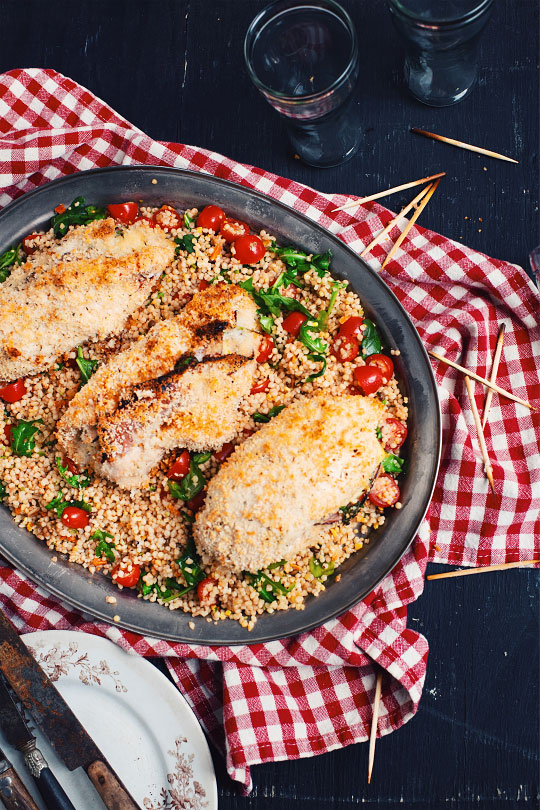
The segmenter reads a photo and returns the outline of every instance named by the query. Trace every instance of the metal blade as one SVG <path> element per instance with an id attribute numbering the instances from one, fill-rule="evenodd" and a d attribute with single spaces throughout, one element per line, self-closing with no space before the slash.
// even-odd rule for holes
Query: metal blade
<path id="1" fill-rule="evenodd" d="M 4 614 L 0 610 L 0 669 L 9 684 L 51 743 L 56 752 L 71 771 L 81 766 L 85 768 L 97 760 L 107 761 L 48 677 L 37 663 Z"/>
<path id="2" fill-rule="evenodd" d="M 33 735 L 28 728 L 22 713 L 20 713 L 10 691 L 4 682 L 3 678 L 0 677 L 0 726 L 8 742 L 13 746 L 18 749 L 35 739 Z"/>

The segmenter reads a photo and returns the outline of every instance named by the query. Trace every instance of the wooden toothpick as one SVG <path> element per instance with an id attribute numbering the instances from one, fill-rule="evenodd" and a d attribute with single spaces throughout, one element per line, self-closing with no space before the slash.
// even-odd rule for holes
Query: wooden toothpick
<path id="1" fill-rule="evenodd" d="M 343 206 L 333 209 L 333 212 L 342 211 L 379 198 L 396 193 L 403 190 L 432 181 L 436 179 L 440 178 L 446 174 L 445 172 L 442 172 L 416 180 L 408 182 L 398 186 L 379 192 L 373 194 L 345 204 Z"/>
<path id="2" fill-rule="evenodd" d="M 378 233 L 366 248 L 361 252 L 360 257 L 364 257 L 377 244 L 384 239 L 398 222 L 398 221 L 406 216 L 412 208 L 416 206 L 419 202 L 427 193 L 431 185 L 428 185 L 406 206 L 385 226 L 385 228 Z"/>
<path id="3" fill-rule="evenodd" d="M 417 128 L 411 128 L 411 132 L 461 148 L 470 151 L 505 161 L 515 163 L 519 163 L 518 161 L 499 153 L 479 147 L 454 139 L 443 136 Z"/>
<path id="4" fill-rule="evenodd" d="M 408 233 L 416 221 L 431 198 L 437 187 L 440 181 L 440 178 L 430 185 L 426 194 L 416 209 L 413 215 L 387 255 L 380 269 L 382 269 L 387 265 L 406 237 Z"/>
<path id="5" fill-rule="evenodd" d="M 493 475 L 493 470 L 488 453 L 484 435 L 478 411 L 474 397 L 474 393 L 471 381 L 469 376 L 465 375 L 465 383 L 473 417 L 475 424 L 484 465 L 485 472 L 489 482 L 493 494 L 495 494 Z"/>
<path id="6" fill-rule="evenodd" d="M 495 352 L 494 354 L 492 367 L 489 379 L 491 383 L 495 383 L 502 351 L 505 332 L 505 323 L 503 322 L 499 328 Z M 482 428 L 484 428 L 486 424 L 493 396 L 493 389 L 487 389 L 483 409 Z"/>
<path id="7" fill-rule="evenodd" d="M 485 573 L 503 570 L 507 570 L 519 567 L 540 563 L 540 559 L 533 559 L 535 560 L 530 560 L 494 565 L 477 568 L 459 569 L 453 571 L 437 574 L 428 575 L 427 580 L 434 580 L 446 578 L 451 578 L 475 574 Z"/>
<path id="8" fill-rule="evenodd" d="M 370 733 L 368 763 L 368 784 L 370 784 L 373 769 L 377 731 L 382 682 L 382 672 L 379 672 L 377 676 L 375 693 Z"/>

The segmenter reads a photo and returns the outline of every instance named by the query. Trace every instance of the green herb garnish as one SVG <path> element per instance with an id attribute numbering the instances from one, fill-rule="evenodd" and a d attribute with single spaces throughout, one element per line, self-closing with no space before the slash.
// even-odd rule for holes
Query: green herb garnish
<path id="1" fill-rule="evenodd" d="M 394 475 L 398 475 L 402 472 L 405 460 L 396 455 L 390 453 L 386 455 L 382 462 L 382 469 L 386 472 Z"/>
<path id="2" fill-rule="evenodd" d="M 378 426 L 375 431 L 376 432 L 376 436 L 379 441 L 382 441 L 383 436 L 382 435 L 382 431 L 380 427 Z"/>
<path id="3" fill-rule="evenodd" d="M 56 465 L 61 476 L 70 486 L 77 488 L 85 488 L 90 485 L 91 481 L 87 470 L 80 474 L 71 474 L 67 465 L 63 467 L 60 456 L 55 458 Z"/>
<path id="4" fill-rule="evenodd" d="M 190 589 L 197 586 L 202 580 L 206 578 L 206 574 L 199 565 L 199 559 L 193 542 L 190 538 L 187 543 L 183 555 L 177 561 L 186 582 Z"/>
<path id="5" fill-rule="evenodd" d="M 358 514 L 361 510 L 363 506 L 365 501 L 365 496 L 358 501 L 339 508 L 339 510 L 342 514 L 342 523 L 347 526 Z"/>
<path id="6" fill-rule="evenodd" d="M 178 247 L 176 248 L 175 255 L 178 255 L 179 251 L 182 249 L 186 251 L 190 254 L 194 252 L 194 241 L 196 241 L 196 238 L 194 234 L 186 234 L 181 237 L 175 237 L 174 241 Z"/>
<path id="7" fill-rule="evenodd" d="M 315 333 L 319 332 L 319 326 L 317 321 L 307 320 L 302 325 L 300 328 L 298 339 L 307 347 L 311 354 L 326 354 L 329 346 L 319 338 L 314 338 L 311 333 Z"/>
<path id="8" fill-rule="evenodd" d="M 308 359 L 312 361 L 319 362 L 323 362 L 322 368 L 317 372 L 308 376 L 302 384 L 311 382 L 316 379 L 322 376 L 326 370 L 327 366 L 327 361 L 325 356 L 321 354 L 308 354 Z"/>
<path id="9" fill-rule="evenodd" d="M 315 578 L 319 579 L 323 576 L 330 576 L 334 573 L 335 569 L 335 565 L 333 561 L 329 563 L 325 568 L 318 559 L 314 557 L 312 557 L 309 562 L 309 567 L 311 572 Z"/>
<path id="10" fill-rule="evenodd" d="M 34 435 L 42 429 L 38 426 L 44 422 L 41 419 L 27 421 L 23 420 L 18 420 L 17 424 L 11 427 L 11 440 L 10 442 L 11 448 L 16 455 L 21 456 L 30 457 L 35 446 Z"/>
<path id="11" fill-rule="evenodd" d="M 105 219 L 108 215 L 106 209 L 91 204 L 86 205 L 83 196 L 76 198 L 62 213 L 58 213 L 53 216 L 51 222 L 55 238 L 60 238 L 64 236 L 71 225 L 79 225 L 88 223 L 97 220 Z"/>
<path id="12" fill-rule="evenodd" d="M 317 319 L 320 331 L 325 331 L 327 326 L 329 317 L 335 304 L 339 291 L 347 286 L 346 282 L 333 281 L 331 296 L 327 309 L 322 311 L 319 315 Z"/>
<path id="13" fill-rule="evenodd" d="M 361 346 L 362 354 L 364 358 L 381 352 L 382 345 L 381 340 L 374 323 L 368 319 L 364 319 L 363 323 L 364 327 L 362 342 Z"/>
<path id="14" fill-rule="evenodd" d="M 63 499 L 63 495 L 60 490 L 55 497 L 47 504 L 45 505 L 45 509 L 49 511 L 53 509 L 56 513 L 58 518 L 62 517 L 63 512 L 67 507 L 72 506 L 80 508 L 87 512 L 91 512 L 92 506 L 83 500 L 70 501 L 66 501 Z"/>
<path id="15" fill-rule="evenodd" d="M 193 224 L 193 220 L 190 215 L 185 211 L 183 219 L 185 228 L 189 230 L 191 230 Z"/>
<path id="16" fill-rule="evenodd" d="M 7 493 L 6 487 L 4 483 L 1 480 L 0 483 L 0 501 L 4 499 Z"/>
<path id="17" fill-rule="evenodd" d="M 283 585 L 280 580 L 274 580 L 261 570 L 255 574 L 248 572 L 244 572 L 244 576 L 248 579 L 249 583 L 257 592 L 264 601 L 270 604 L 277 598 L 277 594 L 287 594 L 291 592 L 295 586 L 295 583 L 291 584 L 288 588 Z M 285 560 L 270 565 L 267 569 L 273 569 L 279 567 L 285 563 Z M 260 584 L 263 587 L 259 588 Z"/>
<path id="18" fill-rule="evenodd" d="M 19 266 L 23 261 L 23 257 L 20 253 L 21 246 L 20 242 L 18 245 L 5 251 L 0 257 L 0 283 L 3 283 L 10 275 L 14 265 L 16 262 Z"/>
<path id="19" fill-rule="evenodd" d="M 255 412 L 252 417 L 255 422 L 262 423 L 268 423 L 274 417 L 280 413 L 285 407 L 285 404 L 280 406 L 274 406 L 265 414 L 259 412 Z"/>
<path id="20" fill-rule="evenodd" d="M 82 349 L 79 345 L 77 348 L 77 353 L 76 362 L 80 372 L 81 378 L 81 387 L 87 383 L 95 371 L 99 363 L 98 360 L 93 359 L 85 359 L 82 353 Z"/>
<path id="21" fill-rule="evenodd" d="M 257 311 L 257 312 L 261 329 L 268 334 L 272 334 L 275 324 L 273 317 L 269 315 L 264 315 L 261 309 Z"/>
<path id="22" fill-rule="evenodd" d="M 168 480 L 168 487 L 171 497 L 185 501 L 190 501 L 203 490 L 206 483 L 206 479 L 201 471 L 199 466 L 205 462 L 211 457 L 211 453 L 194 453 L 190 460 L 190 469 L 186 476 L 179 482 Z"/>
<path id="23" fill-rule="evenodd" d="M 115 555 L 113 550 L 115 547 L 115 543 L 108 542 L 107 538 L 113 539 L 113 535 L 111 533 L 98 529 L 90 536 L 90 540 L 94 539 L 98 541 L 95 547 L 95 557 L 105 557 L 109 562 L 114 563 L 115 559 Z"/>

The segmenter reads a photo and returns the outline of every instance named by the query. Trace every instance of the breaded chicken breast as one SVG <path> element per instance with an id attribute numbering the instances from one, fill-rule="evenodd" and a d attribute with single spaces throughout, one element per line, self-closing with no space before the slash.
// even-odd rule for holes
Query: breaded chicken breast
<path id="1" fill-rule="evenodd" d="M 156 281 L 174 256 L 175 245 L 160 229 L 152 229 L 144 221 L 128 227 L 120 226 L 111 218 L 75 228 L 52 247 L 35 252 L 23 265 L 14 268 L 10 276 L 0 287 L 0 380 L 7 381 L 43 371 L 50 367 L 58 356 L 91 338 L 103 338 L 122 329 L 129 315 L 144 303 Z"/>
<path id="2" fill-rule="evenodd" d="M 359 499 L 386 453 L 376 435 L 376 429 L 383 420 L 386 410 L 380 400 L 354 395 L 332 396 L 321 392 L 314 397 L 298 399 L 237 448 L 209 483 L 204 507 L 197 514 L 194 526 L 194 537 L 198 550 L 235 572 L 256 571 L 282 559 L 290 560 L 307 545 L 312 527 L 341 507 Z"/>
<path id="3" fill-rule="evenodd" d="M 221 283 L 197 293 L 177 317 L 157 323 L 143 338 L 99 368 L 89 381 L 75 396 L 57 424 L 57 439 L 68 456 L 82 467 L 89 467 L 126 487 L 142 486 L 150 470 L 168 450 L 180 446 L 196 449 L 213 449 L 219 447 L 233 435 L 237 425 L 239 402 L 250 391 L 256 363 L 246 359 L 254 356 L 260 339 L 255 305 L 249 293 L 237 286 Z M 199 364 L 178 370 L 183 361 Z"/>

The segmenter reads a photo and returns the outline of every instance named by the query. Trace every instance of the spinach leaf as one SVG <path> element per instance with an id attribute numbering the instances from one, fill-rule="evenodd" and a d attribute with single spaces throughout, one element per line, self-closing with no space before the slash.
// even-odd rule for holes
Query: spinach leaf
<path id="1" fill-rule="evenodd" d="M 52 217 L 51 224 L 56 239 L 60 238 L 64 236 L 71 225 L 79 225 L 106 218 L 108 214 L 106 209 L 90 204 L 86 205 L 84 198 L 81 196 L 75 199 L 66 209 L 56 214 Z"/>
<path id="2" fill-rule="evenodd" d="M 261 570 L 255 574 L 248 572 L 243 572 L 250 584 L 264 601 L 270 604 L 277 598 L 277 594 L 287 594 L 293 590 L 295 583 L 292 583 L 288 588 L 283 585 L 280 580 L 274 580 Z M 276 568 L 283 564 L 284 560 L 273 564 L 268 568 Z"/>
<path id="3" fill-rule="evenodd" d="M 299 340 L 308 348 L 311 353 L 318 354 L 326 354 L 329 346 L 319 338 L 315 338 L 309 333 L 315 333 L 319 331 L 319 326 L 317 321 L 309 320 L 304 322 L 300 328 L 299 335 Z"/>
<path id="4" fill-rule="evenodd" d="M 87 383 L 95 371 L 99 363 L 98 360 L 85 359 L 82 353 L 82 349 L 79 345 L 77 349 L 76 363 L 79 369 L 81 378 L 81 387 Z"/>
<path id="5" fill-rule="evenodd" d="M 387 473 L 398 475 L 402 472 L 405 461 L 404 459 L 391 453 L 386 455 L 382 462 L 382 469 Z"/>
<path id="6" fill-rule="evenodd" d="M 358 501 L 339 508 L 339 510 L 342 514 L 342 523 L 347 526 L 353 519 L 359 513 L 363 506 L 365 501 L 365 497 L 363 497 Z"/>
<path id="7" fill-rule="evenodd" d="M 290 311 L 299 311 L 311 318 L 311 313 L 298 301 L 294 298 L 282 295 L 279 291 L 273 288 L 263 289 L 257 292 L 254 288 L 252 278 L 248 278 L 245 282 L 241 282 L 239 286 L 251 293 L 256 303 L 259 307 L 263 315 L 270 315 L 276 317 L 280 316 L 283 309 Z"/>
<path id="8" fill-rule="evenodd" d="M 258 310 L 257 312 L 261 329 L 268 334 L 272 334 L 275 324 L 274 320 L 272 316 L 263 314 L 262 310 Z"/>
<path id="9" fill-rule="evenodd" d="M 304 383 L 308 383 L 322 376 L 326 370 L 327 366 L 327 361 L 325 356 L 321 354 L 312 354 L 308 354 L 308 359 L 318 362 L 322 362 L 323 364 L 322 368 L 317 372 L 308 376 L 304 382 Z"/>
<path id="10" fill-rule="evenodd" d="M 179 482 L 168 480 L 168 486 L 169 492 L 173 498 L 185 501 L 190 501 L 203 490 L 206 483 L 206 480 L 198 465 L 202 464 L 211 457 L 211 453 L 194 453 L 190 460 L 190 469 L 186 476 Z"/>
<path id="11" fill-rule="evenodd" d="M 285 404 L 280 406 L 275 406 L 270 409 L 267 414 L 263 414 L 259 412 L 255 412 L 252 416 L 254 421 L 260 423 L 268 423 L 274 417 L 280 413 L 285 407 Z"/>
<path id="12" fill-rule="evenodd" d="M 115 543 L 108 542 L 107 538 L 113 539 L 113 535 L 108 532 L 98 529 L 90 536 L 90 540 L 94 539 L 98 541 L 95 547 L 94 553 L 96 558 L 105 557 L 109 562 L 114 563 L 115 559 L 115 555 L 113 550 L 115 547 Z"/>
<path id="13" fill-rule="evenodd" d="M 86 470 L 80 474 L 71 474 L 67 465 L 63 467 L 60 456 L 55 458 L 56 465 L 61 476 L 70 486 L 77 488 L 85 488 L 89 486 L 91 482 L 88 471 Z"/>
<path id="14" fill-rule="evenodd" d="M 63 495 L 60 490 L 55 497 L 47 504 L 45 505 L 45 509 L 49 511 L 53 509 L 56 513 L 58 518 L 61 518 L 64 510 L 69 506 L 74 506 L 82 509 L 87 512 L 91 512 L 92 506 L 83 500 L 69 501 L 63 500 Z"/>
<path id="15" fill-rule="evenodd" d="M 11 448 L 16 455 L 30 457 L 35 446 L 35 442 L 34 435 L 42 429 L 38 425 L 43 423 L 42 419 L 28 421 L 22 420 L 18 420 L 17 424 L 11 427 Z"/>
<path id="16" fill-rule="evenodd" d="M 380 441 L 382 441 L 382 431 L 380 427 L 378 425 L 375 431 L 377 439 Z"/>
<path id="17" fill-rule="evenodd" d="M 10 275 L 14 264 L 16 263 L 20 265 L 23 260 L 23 255 L 20 254 L 21 244 L 19 244 L 0 255 L 0 283 L 3 283 Z"/>
<path id="18" fill-rule="evenodd" d="M 0 501 L 4 499 L 7 493 L 6 487 L 4 483 L 1 480 L 0 483 Z"/>
<path id="19" fill-rule="evenodd" d="M 319 579 L 323 576 L 330 576 L 334 573 L 335 569 L 335 564 L 332 560 L 325 568 L 316 557 L 312 557 L 309 562 L 309 567 L 311 572 L 315 578 Z"/>
<path id="20" fill-rule="evenodd" d="M 324 331 L 327 326 L 329 317 L 335 304 L 339 291 L 347 286 L 345 282 L 334 281 L 332 287 L 332 291 L 328 307 L 320 313 L 317 319 L 320 331 Z"/>
<path id="21" fill-rule="evenodd" d="M 175 237 L 174 241 L 178 246 L 175 251 L 175 255 L 178 255 L 181 249 L 185 250 L 189 254 L 194 253 L 194 241 L 196 241 L 196 238 L 194 234 L 186 234 L 182 237 Z"/>
<path id="22" fill-rule="evenodd" d="M 289 269 L 296 269 L 298 273 L 305 274 L 309 269 L 314 269 L 318 276 L 322 278 L 328 273 L 332 257 L 331 251 L 328 251 L 323 254 L 314 254 L 308 260 L 308 254 L 292 247 L 287 247 L 279 248 L 274 246 L 270 248 L 284 262 Z"/>
<path id="23" fill-rule="evenodd" d="M 154 592 L 161 601 L 168 602 L 179 597 L 192 590 L 192 586 L 183 587 L 177 580 L 170 578 L 165 578 L 165 585 L 154 583 L 150 585 L 146 583 L 143 578 L 146 572 L 141 572 L 141 574 L 138 585 L 139 590 L 144 597 Z"/>
<path id="24" fill-rule="evenodd" d="M 380 353 L 382 347 L 381 340 L 374 323 L 368 319 L 364 319 L 364 329 L 361 347 L 362 351 L 362 355 L 364 358 L 374 354 Z"/>
<path id="25" fill-rule="evenodd" d="M 206 578 L 206 574 L 199 565 L 199 558 L 192 539 L 190 538 L 187 543 L 183 554 L 177 561 L 186 582 L 190 588 L 196 587 L 202 580 Z"/>

